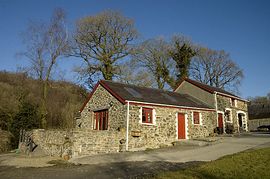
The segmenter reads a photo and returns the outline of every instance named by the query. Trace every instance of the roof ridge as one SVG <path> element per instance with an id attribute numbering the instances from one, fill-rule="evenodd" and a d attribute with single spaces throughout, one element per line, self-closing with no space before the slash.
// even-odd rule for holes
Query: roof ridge
<path id="1" fill-rule="evenodd" d="M 130 84 L 122 82 L 115 81 L 109 80 L 100 80 L 102 81 L 114 83 L 126 85 L 131 86 L 138 88 L 147 89 L 155 90 L 164 92 L 173 93 L 179 94 L 179 93 L 172 91 L 161 89 L 148 87 L 140 86 L 138 86 L 134 84 Z"/>
<path id="2" fill-rule="evenodd" d="M 229 91 L 225 90 L 227 89 L 222 88 L 209 85 L 195 80 L 188 78 L 183 79 L 191 83 L 197 83 L 198 85 L 202 85 L 201 88 L 209 88 L 204 90 L 207 90 L 215 92 L 221 93 L 232 96 L 242 99 L 242 98 Z M 203 87 L 204 86 L 206 87 Z"/>

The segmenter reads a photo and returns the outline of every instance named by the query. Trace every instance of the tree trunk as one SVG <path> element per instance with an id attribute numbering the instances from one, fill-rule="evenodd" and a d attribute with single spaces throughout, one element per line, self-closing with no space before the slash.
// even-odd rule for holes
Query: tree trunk
<path id="1" fill-rule="evenodd" d="M 47 81 L 43 81 L 42 87 L 43 87 L 42 91 L 43 91 L 42 97 L 41 110 L 41 128 L 46 128 L 47 126 L 47 122 L 46 118 L 47 114 L 47 106 L 46 108 L 47 101 L 46 103 L 47 95 Z"/>

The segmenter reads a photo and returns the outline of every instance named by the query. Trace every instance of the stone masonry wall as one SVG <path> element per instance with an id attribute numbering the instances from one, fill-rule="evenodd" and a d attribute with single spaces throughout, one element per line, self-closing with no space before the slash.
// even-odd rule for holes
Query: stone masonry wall
<path id="1" fill-rule="evenodd" d="M 167 145 L 171 145 L 174 141 L 178 140 L 177 137 L 177 113 L 183 113 L 187 114 L 188 128 L 188 138 L 197 138 L 204 137 L 208 136 L 213 133 L 216 126 L 215 113 L 214 111 L 197 111 L 202 113 L 202 125 L 192 125 L 192 110 L 178 109 L 174 108 L 170 108 L 151 106 L 150 107 L 154 109 L 156 114 L 156 119 L 155 124 L 152 125 L 139 123 L 141 119 L 140 116 L 140 108 L 143 107 L 142 105 L 130 105 L 129 138 L 129 149 L 132 150 L 136 149 L 141 150 L 148 148 L 157 148 L 161 146 Z M 139 134 L 139 136 L 131 135 L 135 133 Z M 148 108 L 150 106 L 144 106 Z"/>
<path id="2" fill-rule="evenodd" d="M 124 151 L 126 139 L 127 104 L 123 105 L 105 89 L 100 84 L 81 113 L 81 118 L 77 120 L 77 127 L 74 129 L 69 131 L 63 130 L 35 130 L 34 135 L 34 140 L 47 154 L 52 155 L 61 156 L 65 153 L 68 153 L 73 156 L 88 155 L 103 153 L 112 153 L 122 151 Z M 152 148 L 157 148 L 166 145 L 170 145 L 177 140 L 177 113 L 185 113 L 187 116 L 187 128 L 188 138 L 198 138 L 208 136 L 214 132 L 214 129 L 217 125 L 214 111 L 204 111 L 196 110 L 197 112 L 201 112 L 202 120 L 202 125 L 192 125 L 192 114 L 193 110 L 152 106 L 149 106 L 155 110 L 155 118 L 156 120 L 154 125 L 147 125 L 140 122 L 141 119 L 140 112 L 142 105 L 130 105 L 129 128 L 129 150 Z M 93 129 L 94 123 L 94 111 L 102 110 L 103 109 L 108 109 L 108 130 L 99 131 Z"/>
<path id="3" fill-rule="evenodd" d="M 232 123 L 234 127 L 234 131 L 237 132 L 238 132 L 238 119 L 237 112 L 241 111 L 245 113 L 246 113 L 246 121 L 248 121 L 248 114 L 247 107 L 247 103 L 243 101 L 237 100 L 237 106 L 232 106 L 231 102 L 231 98 L 219 95 L 217 95 L 218 109 L 220 111 L 226 112 L 225 111 L 226 107 L 227 108 L 231 109 L 232 115 Z"/>
<path id="4" fill-rule="evenodd" d="M 33 135 L 32 133 L 33 139 L 33 141 L 48 155 L 53 156 L 57 156 L 62 157 L 62 154 L 68 150 L 72 150 L 72 143 L 73 135 L 71 131 L 63 130 L 53 130 L 35 129 L 37 130 L 33 130 Z"/>
<path id="5" fill-rule="evenodd" d="M 106 131 L 86 130 L 74 130 L 73 133 L 73 156 L 89 155 L 103 153 L 115 153 L 120 151 L 123 150 L 124 145 L 123 147 L 120 143 L 121 140 L 125 140 L 125 135 L 124 131 Z"/>
<path id="6" fill-rule="evenodd" d="M 201 112 L 202 124 L 200 125 L 196 125 L 192 124 L 192 119 L 191 112 L 190 112 L 188 117 L 189 121 L 189 138 L 193 139 L 196 138 L 206 137 L 210 135 L 213 135 L 215 129 L 217 125 L 216 117 L 216 113 L 213 111 L 199 111 L 197 112 Z"/>
<path id="7" fill-rule="evenodd" d="M 270 125 L 270 118 L 264 118 L 260 119 L 255 119 L 249 120 L 249 130 L 252 131 L 256 131 L 259 126 L 261 126 L 266 125 L 266 126 Z"/>
<path id="8" fill-rule="evenodd" d="M 104 88 L 100 85 L 98 87 L 85 107 L 81 113 L 81 119 L 77 120 L 77 127 L 80 125 L 82 129 L 93 129 L 94 121 L 93 122 L 94 116 L 94 111 L 96 111 L 102 109 L 108 109 L 108 119 L 109 117 L 108 126 L 108 130 L 111 131 L 115 131 L 125 127 L 126 125 L 125 120 L 126 122 L 126 110 L 127 110 L 126 106 L 121 103 L 114 97 Z"/>
<path id="9" fill-rule="evenodd" d="M 118 152 L 122 150 L 122 146 L 119 141 L 125 139 L 125 135 L 123 132 L 113 131 L 106 131 L 84 130 L 76 129 L 68 131 L 66 130 L 47 130 L 39 129 L 37 130 L 33 130 L 33 139 L 36 144 L 48 155 L 62 157 L 64 153 L 72 156 L 90 155 L 94 154 L 103 153 L 114 153 Z"/>
<path id="10" fill-rule="evenodd" d="M 140 111 L 141 105 L 130 105 L 129 136 L 129 150 L 143 150 L 147 148 L 157 148 L 163 146 L 167 146 L 172 144 L 172 142 L 177 141 L 177 113 L 183 113 L 187 114 L 188 139 L 206 137 L 213 133 L 216 125 L 215 115 L 215 111 L 205 111 L 195 110 L 201 113 L 202 117 L 202 125 L 196 125 L 192 124 L 192 110 L 158 107 L 152 107 L 155 111 L 155 116 L 156 120 L 154 125 L 148 125 L 140 123 Z M 45 130 L 41 129 L 33 131 L 33 141 L 37 144 L 49 155 L 58 156 L 62 156 L 67 153 L 72 156 L 90 155 L 102 153 L 115 153 L 121 151 L 125 151 L 126 132 L 125 128 L 118 130 L 108 130 L 100 131 L 89 129 L 84 129 L 77 128 L 72 130 Z M 141 134 L 138 136 L 134 136 L 134 132 Z M 123 144 L 120 143 L 121 140 Z"/>

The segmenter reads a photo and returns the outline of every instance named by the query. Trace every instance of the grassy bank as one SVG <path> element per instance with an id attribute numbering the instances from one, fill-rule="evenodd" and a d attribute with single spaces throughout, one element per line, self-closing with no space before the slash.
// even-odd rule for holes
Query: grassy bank
<path id="1" fill-rule="evenodd" d="M 161 173 L 154 178 L 195 178 L 193 179 L 202 178 L 246 178 L 270 178 L 270 148 L 264 148 L 266 149 L 251 150 L 232 155 L 227 156 L 219 159 L 215 161 L 205 163 L 196 167 L 186 169 L 172 172 Z"/>

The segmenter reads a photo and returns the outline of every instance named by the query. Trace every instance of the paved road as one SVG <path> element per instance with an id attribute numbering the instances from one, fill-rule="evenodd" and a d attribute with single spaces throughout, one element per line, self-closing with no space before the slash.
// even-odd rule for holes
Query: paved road
<path id="1" fill-rule="evenodd" d="M 42 178 L 40 179 L 65 178 L 136 178 L 145 175 L 149 175 L 168 170 L 175 170 L 193 165 L 193 166 L 201 162 L 193 162 L 196 161 L 205 161 L 214 160 L 223 156 L 234 153 L 253 148 L 259 148 L 270 147 L 270 137 L 257 135 L 258 136 L 249 136 L 233 137 L 227 137 L 223 138 L 222 142 L 217 144 L 203 147 L 181 146 L 141 152 L 115 154 L 86 157 L 71 160 L 76 163 L 86 164 L 84 165 L 69 165 L 38 168 L 16 168 L 8 166 L 0 166 L 0 178 Z"/>
<path id="2" fill-rule="evenodd" d="M 105 155 L 86 157 L 76 158 L 71 160 L 72 162 L 82 164 L 98 164 L 102 163 L 125 162 L 144 161 L 155 162 L 159 161 L 172 162 L 180 162 L 203 161 L 208 161 L 215 160 L 223 156 L 235 153 L 256 147 L 260 147 L 262 145 L 270 146 L 270 136 L 255 136 L 245 135 L 247 136 L 235 137 L 223 137 L 219 143 L 212 145 L 202 147 L 180 146 L 164 149 L 153 150 L 140 152 L 124 153 Z"/>

